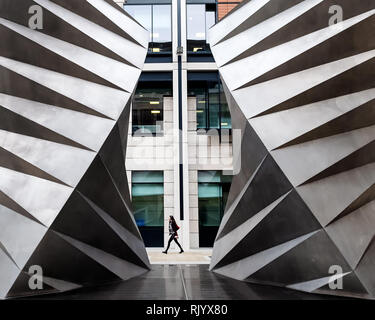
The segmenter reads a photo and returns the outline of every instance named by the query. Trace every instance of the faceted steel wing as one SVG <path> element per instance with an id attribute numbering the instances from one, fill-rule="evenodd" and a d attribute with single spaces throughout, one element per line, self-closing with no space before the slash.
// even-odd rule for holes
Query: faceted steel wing
<path id="1" fill-rule="evenodd" d="M 371 0 L 254 0 L 246 1 L 210 30 L 210 44 L 222 77 L 231 111 L 234 128 L 242 132 L 241 172 L 234 177 L 225 214 L 216 239 L 210 269 L 216 272 L 239 280 L 280 286 L 311 292 L 375 298 L 375 80 L 375 2 Z"/>
<path id="2" fill-rule="evenodd" d="M 149 261 L 132 213 L 124 160 L 128 127 L 130 98 L 140 75 L 147 51 L 148 32 L 109 0 L 0 0 L 0 7 L 0 256 L 0 298 L 64 291 L 85 285 L 131 278 L 149 270 Z M 29 22 L 43 24 L 30 29 Z M 42 280 L 42 288 L 33 286 Z"/>

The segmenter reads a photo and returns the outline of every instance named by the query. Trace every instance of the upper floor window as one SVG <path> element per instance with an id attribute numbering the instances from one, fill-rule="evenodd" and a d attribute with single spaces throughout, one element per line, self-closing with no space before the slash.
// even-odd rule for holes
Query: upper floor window
<path id="1" fill-rule="evenodd" d="M 187 52 L 191 59 L 195 56 L 210 56 L 210 49 L 209 45 L 207 41 L 208 33 L 209 28 L 215 24 L 216 18 L 216 4 L 187 4 Z"/>
<path id="2" fill-rule="evenodd" d="M 162 135 L 163 131 L 164 98 L 166 96 L 172 96 L 172 72 L 142 72 L 133 100 L 132 107 L 132 133 L 137 136 Z"/>
<path id="3" fill-rule="evenodd" d="M 156 4 L 152 5 L 148 4 L 130 4 L 124 6 L 125 11 L 131 15 L 136 20 L 145 28 L 150 32 L 149 49 L 149 55 L 155 56 L 159 55 L 172 55 L 172 31 L 171 25 L 172 21 L 171 12 L 171 4 Z"/>
<path id="4" fill-rule="evenodd" d="M 216 129 L 220 132 L 224 129 L 232 129 L 231 120 L 231 116 L 220 79 L 218 72 L 188 72 L 188 95 L 196 97 L 197 129 L 208 131 L 212 129 Z"/>

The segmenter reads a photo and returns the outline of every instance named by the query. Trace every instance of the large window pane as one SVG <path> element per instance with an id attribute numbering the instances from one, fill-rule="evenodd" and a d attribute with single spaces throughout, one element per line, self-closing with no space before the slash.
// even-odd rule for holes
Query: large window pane
<path id="1" fill-rule="evenodd" d="M 216 20 L 216 12 L 214 11 L 206 11 L 206 40 L 207 38 L 208 32 L 211 27 L 215 24 Z"/>
<path id="2" fill-rule="evenodd" d="M 207 93 L 204 87 L 201 88 L 195 87 L 190 93 L 190 94 L 195 96 L 196 97 L 197 109 L 197 129 L 206 129 L 207 127 L 207 107 L 206 109 Z"/>
<path id="3" fill-rule="evenodd" d="M 207 42 L 207 37 L 209 28 L 215 24 L 216 18 L 216 4 L 187 4 L 187 50 L 189 58 L 193 59 L 198 59 L 193 61 L 200 61 L 199 59 L 203 59 L 202 61 L 210 61 L 206 59 L 211 56 L 209 44 Z"/>
<path id="4" fill-rule="evenodd" d="M 171 22 L 171 5 L 153 5 L 153 21 L 152 40 L 152 52 L 171 52 L 172 48 Z"/>
<path id="5" fill-rule="evenodd" d="M 155 171 L 151 172 L 132 172 L 132 200 L 135 219 L 141 233 L 143 239 L 147 247 L 162 247 L 163 245 L 164 206 L 164 196 L 163 173 L 162 171 Z"/>
<path id="6" fill-rule="evenodd" d="M 221 123 L 220 125 L 221 129 L 231 129 L 232 127 L 231 116 L 229 108 L 225 98 L 224 92 L 223 94 L 222 90 L 220 94 L 223 98 L 222 97 L 220 101 L 221 101 Z"/>
<path id="7" fill-rule="evenodd" d="M 163 135 L 163 118 L 164 96 L 172 96 L 172 73 L 161 73 L 146 73 L 142 74 L 135 93 L 132 106 L 132 129 L 133 135 L 141 136 L 154 135 Z"/>
<path id="8" fill-rule="evenodd" d="M 150 42 L 152 42 L 151 32 L 152 30 L 152 9 L 151 5 L 125 5 L 124 8 L 126 12 L 130 15 L 140 24 L 146 29 L 150 32 Z"/>
<path id="9" fill-rule="evenodd" d="M 219 226 L 223 216 L 228 196 L 232 178 L 231 176 L 223 175 L 221 171 L 198 171 L 198 183 L 199 227 L 199 243 L 200 247 L 212 247 L 217 234 Z"/>
<path id="10" fill-rule="evenodd" d="M 201 52 L 205 52 L 208 50 L 208 46 L 206 42 L 206 5 L 189 4 L 191 5 L 187 5 L 187 48 L 188 52 L 192 52 L 194 53 Z"/>
<path id="11" fill-rule="evenodd" d="M 217 183 L 221 182 L 222 174 L 221 176 L 221 171 L 199 171 L 198 174 L 198 181 L 202 183 Z"/>
<path id="12" fill-rule="evenodd" d="M 132 181 L 134 183 L 163 183 L 163 176 L 162 172 L 158 171 L 135 171 L 137 172 L 133 172 Z"/>
<path id="13" fill-rule="evenodd" d="M 167 4 L 153 5 L 124 5 L 124 9 L 136 20 L 150 32 L 149 49 L 149 58 L 159 54 L 172 53 L 172 28 L 171 5 Z"/>
<path id="14" fill-rule="evenodd" d="M 199 202 L 200 218 L 199 220 L 201 227 L 218 227 L 220 223 L 222 216 L 221 207 L 222 189 L 219 184 L 199 184 Z"/>
<path id="15" fill-rule="evenodd" d="M 162 134 L 163 130 L 163 96 L 159 89 L 142 88 L 138 88 L 136 91 L 133 102 L 132 119 L 132 124 L 133 134 L 140 135 L 151 135 Z"/>
<path id="16" fill-rule="evenodd" d="M 204 129 L 207 131 L 214 129 L 221 131 L 223 129 L 231 129 L 231 116 L 221 82 L 217 72 L 188 72 L 188 95 L 196 97 L 197 129 Z"/>
<path id="17" fill-rule="evenodd" d="M 187 31 L 188 47 L 188 51 L 193 51 L 195 52 L 199 50 L 201 51 L 204 49 L 203 47 L 199 48 L 200 46 L 204 46 L 206 42 L 206 33 L 205 10 L 205 5 L 187 5 Z"/>
<path id="18" fill-rule="evenodd" d="M 149 184 L 144 183 L 140 184 L 133 184 L 132 190 L 133 202 L 134 213 L 136 221 L 138 226 L 163 226 L 163 195 L 164 193 L 163 184 Z"/>
<path id="19" fill-rule="evenodd" d="M 208 96 L 209 123 L 209 128 L 212 129 L 216 129 L 220 130 L 220 104 L 219 87 L 219 83 L 218 81 L 216 82 L 209 82 L 208 85 L 208 91 L 209 97 Z"/>

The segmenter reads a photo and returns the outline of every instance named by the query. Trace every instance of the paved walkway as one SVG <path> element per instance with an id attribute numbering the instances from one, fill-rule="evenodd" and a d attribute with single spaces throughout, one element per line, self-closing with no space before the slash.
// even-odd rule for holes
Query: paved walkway
<path id="1" fill-rule="evenodd" d="M 151 264 L 187 264 L 185 265 L 194 264 L 210 264 L 210 260 L 212 253 L 212 249 L 205 249 L 189 250 L 189 252 L 185 252 L 179 255 L 179 250 L 173 249 L 169 250 L 168 254 L 162 254 L 163 248 L 148 248 L 147 251 Z"/>
<path id="2" fill-rule="evenodd" d="M 142 276 L 129 280 L 95 287 L 79 289 L 66 293 L 42 296 L 26 299 L 73 300 L 185 300 L 262 300 L 277 299 L 300 300 L 317 300 L 338 299 L 333 297 L 308 294 L 282 288 L 250 284 L 227 278 L 208 271 L 208 265 L 201 264 L 199 265 L 166 265 L 153 265 L 152 270 Z"/>

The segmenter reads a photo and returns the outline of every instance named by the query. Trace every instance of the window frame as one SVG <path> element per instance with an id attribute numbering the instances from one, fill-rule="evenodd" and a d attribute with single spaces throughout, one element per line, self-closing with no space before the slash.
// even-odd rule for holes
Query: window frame
<path id="1" fill-rule="evenodd" d="M 211 130 L 218 130 L 220 137 L 223 130 L 228 130 L 229 135 L 231 136 L 232 128 L 232 120 L 231 123 L 230 128 L 223 128 L 222 124 L 223 116 L 222 118 L 223 108 L 223 102 L 222 96 L 224 92 L 219 73 L 215 71 L 213 72 L 200 72 L 188 71 L 188 73 L 207 74 L 216 74 L 216 80 L 218 85 L 218 89 L 219 111 L 218 110 L 219 118 L 219 128 L 215 128 L 210 126 L 210 103 L 209 82 L 212 80 L 201 79 L 203 80 L 189 80 L 188 76 L 188 93 L 191 91 L 189 87 L 189 83 L 196 82 L 205 82 L 205 89 L 204 87 L 205 93 L 205 120 L 206 128 L 198 128 L 198 120 L 197 123 L 197 132 L 204 129 L 207 134 Z M 197 112 L 196 117 L 198 117 L 198 99 L 196 95 L 193 96 L 197 99 L 196 105 L 197 107 Z M 228 106 L 228 103 L 224 95 L 225 102 Z M 194 95 L 189 95 L 192 96 Z M 229 105 L 228 108 L 229 110 Z"/>
<path id="2" fill-rule="evenodd" d="M 207 29 L 208 31 L 207 24 L 207 12 L 215 12 L 215 20 L 214 24 L 217 23 L 218 19 L 218 7 L 217 3 L 186 3 L 186 50 L 188 57 L 197 57 L 202 56 L 203 59 L 203 57 L 212 56 L 212 52 L 211 51 L 210 46 L 207 40 Z M 189 41 L 194 40 L 188 38 L 189 27 L 188 16 L 188 8 L 191 6 L 205 6 L 204 14 L 204 18 L 205 20 L 204 24 L 205 40 L 204 38 L 206 50 L 194 52 L 195 51 L 190 51 L 188 50 L 189 46 L 189 44 L 188 46 Z M 214 10 L 208 10 L 208 6 L 211 6 L 215 8 Z"/>
<path id="3" fill-rule="evenodd" d="M 172 4 L 170 3 L 144 3 L 140 2 L 142 3 L 124 3 L 123 7 L 126 12 L 126 7 L 131 6 L 149 6 L 151 9 L 151 25 L 150 36 L 150 40 L 148 44 L 148 56 L 172 56 L 173 50 L 173 19 Z M 170 28 L 171 50 L 169 51 L 156 52 L 152 51 L 152 45 L 154 42 L 154 6 L 169 6 L 170 10 Z M 131 17 L 136 20 L 133 16 Z"/>
<path id="4" fill-rule="evenodd" d="M 159 72 L 142 72 L 141 76 L 138 82 L 138 84 L 132 99 L 131 106 L 131 114 L 130 116 L 132 120 L 131 131 L 132 136 L 141 137 L 145 137 L 149 136 L 158 137 L 164 136 L 164 124 L 165 120 L 164 99 L 166 97 L 173 97 L 173 73 L 169 71 L 163 71 Z M 134 114 L 134 110 L 136 95 L 139 89 L 139 87 L 142 83 L 155 84 L 155 88 L 149 88 L 156 91 L 161 88 L 166 90 L 164 93 L 157 94 L 158 98 L 160 99 L 161 105 L 156 109 L 161 109 L 161 115 L 162 119 L 159 121 L 162 123 L 161 127 L 161 131 L 141 133 L 139 129 L 135 130 Z M 143 126 L 141 124 L 137 123 L 138 128 Z M 165 86 L 159 85 L 165 83 Z"/>
<path id="5" fill-rule="evenodd" d="M 132 203 L 133 201 L 133 189 L 134 185 L 162 185 L 163 191 L 163 195 L 161 195 L 161 199 L 162 203 L 161 204 L 162 210 L 161 214 L 162 218 L 161 226 L 151 226 L 143 225 L 143 226 L 136 224 L 145 242 L 149 242 L 148 243 L 147 247 L 155 247 L 164 246 L 164 209 L 165 204 L 164 200 L 165 190 L 164 184 L 165 182 L 164 170 L 133 170 L 131 173 L 131 191 Z M 162 182 L 153 182 L 152 181 L 138 182 L 140 181 L 134 182 L 134 173 L 140 173 L 142 172 L 147 173 L 152 172 L 156 172 L 160 173 L 162 178 Z M 159 234 L 160 239 L 155 239 L 151 237 L 152 239 L 148 236 L 151 231 L 152 235 Z M 133 212 L 134 219 L 136 220 L 135 213 Z"/>
<path id="6" fill-rule="evenodd" d="M 225 213 L 225 209 L 227 202 L 228 198 L 224 198 L 224 191 L 225 187 L 229 186 L 228 191 L 228 195 L 230 190 L 232 182 L 233 176 L 231 176 L 231 181 L 223 181 L 223 177 L 228 175 L 224 175 L 222 170 L 198 170 L 198 222 L 199 234 L 206 232 L 208 232 L 203 230 L 205 228 L 215 228 L 219 229 L 219 227 Z M 218 226 L 203 226 L 201 223 L 201 210 L 200 203 L 199 188 L 202 186 L 209 186 L 212 185 L 220 187 L 221 193 L 220 199 L 219 214 L 219 222 Z M 220 181 L 206 181 L 200 182 L 199 176 L 201 172 L 215 172 L 215 174 L 220 173 Z M 200 240 L 199 247 L 206 247 L 201 245 L 201 238 Z"/>

